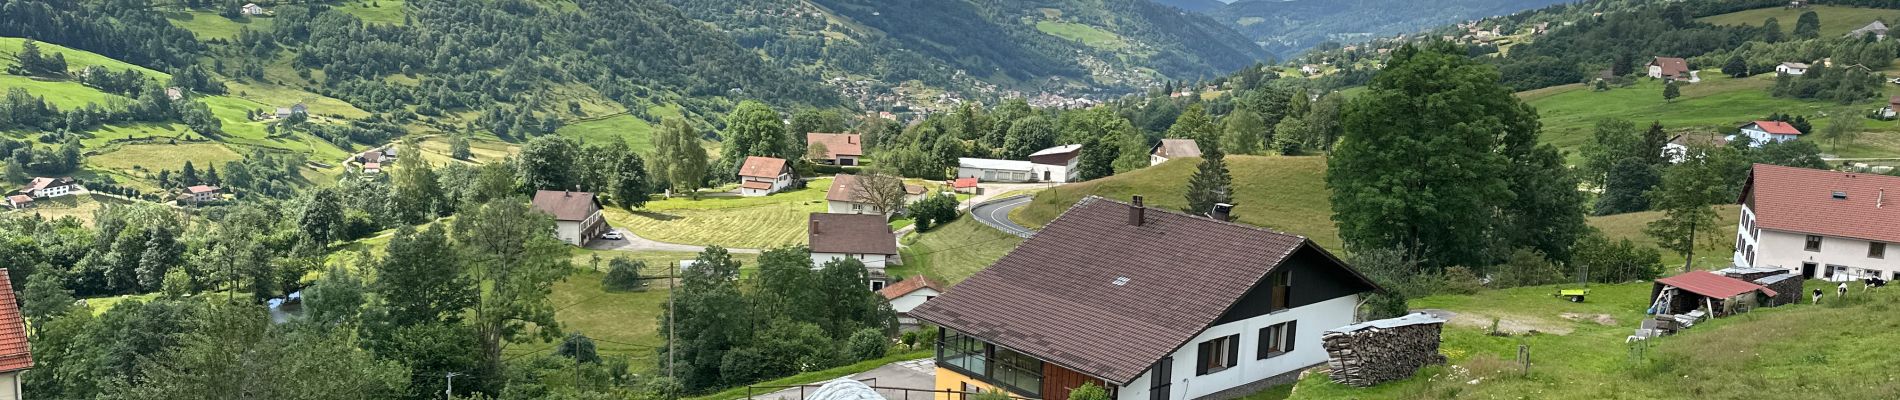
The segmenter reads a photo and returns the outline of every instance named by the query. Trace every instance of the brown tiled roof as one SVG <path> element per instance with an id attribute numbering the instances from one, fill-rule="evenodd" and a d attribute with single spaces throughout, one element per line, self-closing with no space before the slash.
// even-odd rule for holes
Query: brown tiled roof
<path id="1" fill-rule="evenodd" d="M 1670 277 L 1658 279 L 1656 282 L 1708 297 L 1723 299 L 1757 290 L 1762 291 L 1769 296 L 1776 296 L 1777 292 L 1763 286 L 1745 281 L 1719 275 L 1706 271 L 1697 270 Z"/>
<path id="2" fill-rule="evenodd" d="M 1844 172 L 1755 164 L 1744 190 L 1742 203 L 1751 204 L 1759 228 L 1781 231 L 1887 242 L 1900 242 L 1900 209 L 1900 177 L 1872 174 Z M 1891 200 L 1884 199 L 1886 192 L 1893 192 L 1897 198 Z M 1834 198 L 1837 192 L 1846 198 Z M 1894 204 L 1893 208 L 1886 208 L 1888 203 Z"/>
<path id="3" fill-rule="evenodd" d="M 739 170 L 738 175 L 744 177 L 754 177 L 770 179 L 777 179 L 785 170 L 786 162 L 784 159 L 754 156 L 748 156 Z"/>
<path id="4" fill-rule="evenodd" d="M 826 194 L 826 199 L 830 201 L 849 202 L 861 202 L 862 196 L 855 196 L 860 188 L 857 186 L 858 176 L 847 174 L 840 174 L 835 176 Z M 903 184 L 906 194 L 913 195 L 923 194 L 927 192 L 927 188 L 917 185 Z"/>
<path id="5" fill-rule="evenodd" d="M 1701 133 L 1687 133 L 1679 134 L 1671 138 L 1669 143 L 1687 146 L 1695 145 L 1712 146 L 1718 147 L 1727 145 L 1729 141 L 1722 135 L 1711 132 L 1703 132 Z"/>
<path id="6" fill-rule="evenodd" d="M 936 281 L 922 275 L 916 275 L 901 281 L 894 283 L 878 291 L 887 300 L 893 300 L 920 289 L 929 288 L 940 292 L 944 292 L 946 286 Z"/>
<path id="7" fill-rule="evenodd" d="M 17 204 L 23 204 L 30 203 L 34 200 L 31 196 L 25 195 L 14 195 L 7 197 L 11 202 Z"/>
<path id="8" fill-rule="evenodd" d="M 69 177 L 60 177 L 56 178 L 48 177 L 36 177 L 31 180 L 28 185 L 19 191 L 21 193 L 30 193 L 31 191 L 54 187 L 72 185 L 77 183 L 76 179 Z"/>
<path id="9" fill-rule="evenodd" d="M 1771 134 L 1790 135 L 1799 135 L 1803 134 L 1800 130 L 1787 122 L 1775 121 L 1754 121 L 1749 125 L 1754 125 L 1763 131 Z"/>
<path id="10" fill-rule="evenodd" d="M 1140 226 L 1129 224 L 1132 205 L 1093 196 L 1083 199 L 1000 260 L 910 313 L 914 316 L 1118 385 L 1126 385 L 1157 361 L 1202 332 L 1293 253 L 1304 248 L 1328 254 L 1306 238 L 1265 229 L 1152 208 L 1145 209 Z"/>
<path id="11" fill-rule="evenodd" d="M 1685 60 L 1681 58 L 1665 57 L 1657 57 L 1648 65 L 1657 66 L 1661 66 L 1661 72 L 1663 76 L 1678 76 L 1685 73 L 1689 70 Z"/>
<path id="12" fill-rule="evenodd" d="M 875 215 L 814 213 L 809 216 L 808 235 L 810 248 L 813 253 L 870 254 L 898 255 L 895 236 L 884 215 Z"/>
<path id="13" fill-rule="evenodd" d="M 532 203 L 537 209 L 552 215 L 559 221 L 583 221 L 599 209 L 594 193 L 540 190 L 535 193 Z"/>
<path id="14" fill-rule="evenodd" d="M 8 270 L 0 267 L 0 372 L 9 372 L 29 369 L 35 365 L 31 355 L 29 339 L 25 328 L 23 316 L 16 302 L 16 295 L 11 285 Z"/>
<path id="15" fill-rule="evenodd" d="M 1162 139 L 1151 152 L 1151 154 L 1170 159 L 1184 157 L 1198 157 L 1202 155 L 1197 143 L 1191 139 Z"/>
<path id="16" fill-rule="evenodd" d="M 928 189 L 924 187 L 919 185 L 915 185 L 905 184 L 904 187 L 906 193 L 910 195 L 919 195 L 927 193 Z"/>
<path id="17" fill-rule="evenodd" d="M 808 133 L 808 146 L 822 143 L 828 153 L 825 158 L 834 158 L 840 156 L 862 156 L 862 142 L 859 134 L 847 133 L 815 133 Z"/>

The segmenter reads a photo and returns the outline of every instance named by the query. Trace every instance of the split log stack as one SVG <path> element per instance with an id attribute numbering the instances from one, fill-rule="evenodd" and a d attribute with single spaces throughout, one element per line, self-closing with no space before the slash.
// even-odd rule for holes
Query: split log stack
<path id="1" fill-rule="evenodd" d="M 1444 320 L 1422 313 L 1417 313 L 1402 317 L 1368 322 L 1330 330 L 1323 335 L 1324 348 L 1329 354 L 1329 373 L 1334 382 L 1357 387 L 1367 387 L 1390 381 L 1407 378 L 1422 366 L 1446 363 L 1446 358 L 1438 352 Z"/>

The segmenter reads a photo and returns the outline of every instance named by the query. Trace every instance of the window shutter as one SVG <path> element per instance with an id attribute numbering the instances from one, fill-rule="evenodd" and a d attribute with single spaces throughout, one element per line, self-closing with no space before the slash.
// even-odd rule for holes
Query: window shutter
<path id="1" fill-rule="evenodd" d="M 1269 349 L 1271 346 L 1271 327 L 1259 329 L 1257 344 L 1256 359 L 1264 359 L 1268 358 Z"/>
<path id="2" fill-rule="evenodd" d="M 1226 351 L 1226 357 L 1223 358 L 1224 362 L 1224 367 L 1231 367 L 1237 364 L 1238 355 L 1239 335 L 1234 335 L 1227 338 L 1226 343 L 1228 345 Z"/>
<path id="3" fill-rule="evenodd" d="M 1208 362 L 1211 355 L 1210 346 L 1210 342 L 1203 342 L 1197 345 L 1196 376 L 1206 374 L 1208 370 Z"/>
<path id="4" fill-rule="evenodd" d="M 1285 338 L 1284 351 L 1289 353 L 1294 351 L 1297 340 L 1296 327 L 1297 329 L 1297 320 L 1287 322 L 1287 324 L 1283 335 Z"/>

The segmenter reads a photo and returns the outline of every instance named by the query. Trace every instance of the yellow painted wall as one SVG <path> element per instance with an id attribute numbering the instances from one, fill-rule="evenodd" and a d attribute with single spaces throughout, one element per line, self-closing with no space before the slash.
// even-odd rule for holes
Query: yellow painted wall
<path id="1" fill-rule="evenodd" d="M 964 384 L 968 383 L 971 387 L 980 387 L 984 392 L 1002 390 L 997 387 L 976 379 L 968 377 L 950 369 L 940 367 L 936 369 L 935 388 L 940 393 L 935 396 L 937 400 L 963 400 L 960 394 L 954 392 L 964 390 Z M 1010 392 L 1012 396 L 1026 397 L 1019 393 Z M 954 393 L 941 393 L 946 390 L 952 391 Z"/>

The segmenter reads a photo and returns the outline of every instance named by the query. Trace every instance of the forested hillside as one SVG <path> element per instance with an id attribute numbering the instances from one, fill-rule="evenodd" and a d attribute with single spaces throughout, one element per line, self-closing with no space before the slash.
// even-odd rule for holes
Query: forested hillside
<path id="1" fill-rule="evenodd" d="M 1290 58 L 1321 43 L 1329 41 L 1347 42 L 1420 31 L 1454 22 L 1507 14 L 1567 2 L 1563 0 L 1448 0 L 1426 1 L 1400 0 L 1242 0 L 1206 12 L 1222 22 L 1234 27 L 1280 57 Z"/>
<path id="2" fill-rule="evenodd" d="M 761 51 L 775 64 L 854 81 L 868 79 L 871 87 L 856 87 L 876 95 L 890 94 L 898 84 L 911 81 L 981 99 L 994 98 L 999 91 L 1086 93 L 1102 89 L 1124 92 L 1169 79 L 1192 79 L 1215 76 L 1264 58 L 1263 52 L 1236 33 L 1207 18 L 1143 0 L 1079 1 L 1075 0 L 987 1 L 742 0 L 733 1 L 669 0 L 692 17 L 712 23 L 733 36 L 741 45 Z M 887 97 L 862 101 L 874 105 L 897 100 Z"/>

